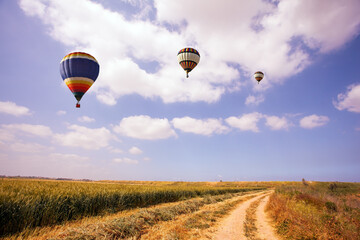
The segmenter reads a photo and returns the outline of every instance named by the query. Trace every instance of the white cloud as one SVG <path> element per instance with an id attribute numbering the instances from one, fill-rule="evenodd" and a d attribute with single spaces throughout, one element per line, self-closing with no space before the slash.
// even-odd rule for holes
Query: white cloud
<path id="1" fill-rule="evenodd" d="M 63 146 L 78 147 L 90 150 L 97 150 L 109 146 L 110 141 L 116 139 L 113 135 L 109 130 L 104 127 L 100 128 L 94 128 L 94 129 L 81 126 L 77 125 L 71 125 L 67 128 L 72 131 L 64 134 L 54 134 L 54 141 Z"/>
<path id="2" fill-rule="evenodd" d="M 134 146 L 135 147 L 130 148 L 129 151 L 130 154 L 137 155 L 142 154 L 143 151 L 140 149 Z"/>
<path id="3" fill-rule="evenodd" d="M 333 101 L 334 106 L 339 110 L 347 110 L 351 112 L 360 113 L 360 84 L 354 84 L 349 86 L 348 85 L 347 91 L 346 93 L 342 93 L 338 94 L 337 99 L 337 101 Z"/>
<path id="4" fill-rule="evenodd" d="M 281 1 L 279 4 L 279 9 L 278 13 L 268 18 L 267 24 L 281 27 L 280 31 L 286 30 L 285 35 L 290 34 L 294 36 L 303 36 L 304 40 L 304 44 L 311 48 L 320 48 L 321 52 L 326 52 L 338 48 L 342 45 L 356 36 L 359 32 L 360 17 L 358 14 L 358 10 L 360 7 L 360 2 L 356 0 L 331 0 L 323 1 L 301 0 L 297 0 L 295 1 Z M 340 31 L 342 36 L 337 35 Z"/>
<path id="5" fill-rule="evenodd" d="M 113 159 L 113 162 L 118 163 L 133 164 L 137 164 L 139 163 L 138 160 L 128 158 L 124 157 L 126 158 L 117 158 Z"/>
<path id="6" fill-rule="evenodd" d="M 66 115 L 66 111 L 61 110 L 57 111 L 56 115 L 57 114 L 59 116 Z"/>
<path id="7" fill-rule="evenodd" d="M 16 142 L 8 145 L 9 149 L 15 152 L 34 153 L 43 153 L 43 152 L 51 150 L 52 149 L 48 147 L 37 143 L 30 143 Z"/>
<path id="8" fill-rule="evenodd" d="M 21 1 L 20 4 L 21 8 L 24 10 L 26 9 L 25 13 L 31 16 L 42 15 L 45 13 L 46 7 L 44 3 L 40 1 Z"/>
<path id="9" fill-rule="evenodd" d="M 93 122 L 96 120 L 93 118 L 91 118 L 87 116 L 81 116 L 83 117 L 79 117 L 78 120 L 78 121 L 83 122 L 87 122 L 88 123 Z"/>
<path id="10" fill-rule="evenodd" d="M 324 1 L 301 0 L 287 1 L 280 1 L 277 5 L 267 1 L 256 0 L 252 1 L 244 1 L 230 0 L 225 3 L 216 1 L 196 1 L 186 0 L 179 2 L 169 2 L 156 0 L 155 3 L 158 19 L 174 25 L 179 25 L 184 33 L 192 37 L 205 52 L 211 53 L 209 57 L 214 57 L 220 62 L 224 61 L 237 63 L 250 74 L 257 70 L 263 70 L 268 77 L 266 81 L 273 82 L 282 81 L 284 77 L 293 75 L 301 71 L 310 64 L 311 60 L 307 50 L 302 45 L 312 49 L 326 52 L 338 48 L 355 37 L 359 32 L 360 17 L 358 13 L 360 2 L 356 0 L 340 1 L 336 0 Z M 182 21 L 187 23 L 180 26 Z M 253 85 L 258 85 L 253 81 Z M 188 8 L 189 4 L 193 7 Z"/>
<path id="11" fill-rule="evenodd" d="M 114 105 L 120 96 L 128 94 L 138 94 L 147 98 L 160 98 L 165 102 L 203 101 L 208 102 L 217 101 L 225 91 L 223 84 L 218 85 L 219 81 L 224 81 L 226 86 L 236 79 L 239 75 L 236 70 L 213 58 L 211 61 L 202 61 L 202 68 L 207 70 L 202 75 L 200 71 L 193 71 L 191 81 L 187 80 L 184 72 L 176 61 L 176 55 L 179 50 L 187 45 L 187 39 L 176 31 L 170 31 L 158 23 L 139 19 L 133 20 L 128 20 L 120 13 L 110 11 L 99 4 L 91 1 L 81 0 L 75 2 L 68 0 L 47 2 L 22 0 L 19 5 L 28 14 L 38 16 L 44 23 L 48 25 L 50 34 L 53 38 L 74 49 L 80 48 L 90 52 L 96 57 L 101 66 L 100 81 L 96 82 L 90 90 L 95 92 L 99 100 L 105 104 Z M 149 63 L 154 65 L 153 70 L 141 67 L 142 63 Z M 40 11 L 34 10 L 34 5 L 41 5 L 44 10 Z"/>
<path id="12" fill-rule="evenodd" d="M 126 3 L 128 3 L 133 6 L 138 6 L 144 4 L 143 2 L 146 2 L 142 0 L 143 1 L 137 0 L 119 0 Z"/>
<path id="13" fill-rule="evenodd" d="M 79 161 L 81 162 L 89 160 L 89 158 L 84 156 L 82 156 L 75 154 L 69 154 L 57 153 L 54 153 L 50 154 L 50 159 L 56 161 L 64 162 L 68 161 L 70 162 Z"/>
<path id="14" fill-rule="evenodd" d="M 265 98 L 263 95 L 253 96 L 255 95 L 249 95 L 246 99 L 245 104 L 248 105 L 253 105 L 257 106 L 258 105 L 262 102 L 264 102 Z"/>
<path id="15" fill-rule="evenodd" d="M 3 124 L 5 125 L 1 125 L 2 129 L 8 131 L 9 131 L 15 134 L 16 133 L 25 133 L 31 135 L 42 137 L 50 137 L 52 134 L 52 130 L 47 126 L 42 125 L 24 124 Z"/>
<path id="16" fill-rule="evenodd" d="M 301 119 L 300 122 L 300 126 L 307 129 L 311 129 L 313 128 L 322 126 L 328 123 L 330 119 L 326 116 L 321 116 L 313 114 L 314 115 L 307 116 Z"/>
<path id="17" fill-rule="evenodd" d="M 136 7 L 138 11 L 132 16 L 136 19 L 146 19 L 148 16 L 153 10 L 152 6 L 150 2 L 152 0 L 119 0 L 121 1 L 129 4 L 134 7 Z"/>
<path id="18" fill-rule="evenodd" d="M 16 139 L 14 133 L 6 129 L 1 128 L 0 131 L 0 143 L 8 142 L 13 141 Z"/>
<path id="19" fill-rule="evenodd" d="M 112 146 L 108 146 L 108 148 L 107 148 L 110 152 L 120 154 L 124 152 L 122 149 L 116 148 Z"/>
<path id="20" fill-rule="evenodd" d="M 270 116 L 265 116 L 266 121 L 266 125 L 270 127 L 270 129 L 275 130 L 288 130 L 291 125 L 288 120 L 288 119 L 284 117 Z"/>
<path id="21" fill-rule="evenodd" d="M 180 129 L 180 130 L 185 132 L 203 135 L 209 136 L 215 133 L 216 134 L 220 134 L 225 133 L 229 131 L 228 127 L 222 125 L 222 121 L 219 119 L 210 118 L 208 119 L 196 119 L 186 116 L 188 117 L 176 118 L 175 118 L 171 121 L 175 128 Z"/>
<path id="22" fill-rule="evenodd" d="M 118 125 L 114 127 L 114 132 L 130 137 L 140 139 L 153 140 L 160 139 L 164 139 L 177 136 L 174 130 L 172 129 L 168 119 L 152 118 L 148 116 L 142 115 L 137 116 L 133 116 L 122 119 Z"/>
<path id="23" fill-rule="evenodd" d="M 139 8 L 139 13 L 129 19 L 122 13 L 110 11 L 98 3 L 87 0 L 61 0 L 21 0 L 20 5 L 24 12 L 30 15 L 39 17 L 48 27 L 48 31 L 52 37 L 72 49 L 80 49 L 91 52 L 98 60 L 101 66 L 100 78 L 89 91 L 96 94 L 99 101 L 109 105 L 114 105 L 119 97 L 129 94 L 138 94 L 146 98 L 160 98 L 165 102 L 215 102 L 228 91 L 239 90 L 240 68 L 242 75 L 256 87 L 256 82 L 250 77 L 254 71 L 260 70 L 265 72 L 266 80 L 262 85 L 264 89 L 301 71 L 312 62 L 307 48 L 313 51 L 327 52 L 340 47 L 359 34 L 360 15 L 357 13 L 360 6 L 359 0 L 336 0 L 320 1 L 306 0 L 280 1 L 277 5 L 267 1 L 258 0 L 246 1 L 230 0 L 223 2 L 212 0 L 154 1 L 153 6 L 151 1 L 122 0 L 126 3 Z M 176 53 L 185 46 L 194 46 L 200 51 L 201 59 L 199 64 L 190 75 L 191 80 L 184 78 L 184 73 L 176 61 Z M 148 20 L 149 11 L 156 12 L 155 19 Z M 142 65 L 152 65 L 151 69 Z"/>
<path id="24" fill-rule="evenodd" d="M 225 120 L 230 126 L 238 129 L 242 131 L 248 131 L 259 132 L 259 130 L 257 126 L 258 121 L 263 117 L 263 115 L 257 112 L 253 112 L 255 113 L 244 114 L 240 117 L 235 117 L 233 116 L 226 119 Z"/>
<path id="25" fill-rule="evenodd" d="M 112 106 L 116 104 L 116 100 L 114 96 L 113 97 L 112 93 L 101 91 L 99 91 L 96 96 L 99 101 L 105 104 Z"/>
<path id="26" fill-rule="evenodd" d="M 0 100 L 0 113 L 3 113 L 16 116 L 20 116 L 31 115 L 31 114 L 30 110 L 26 107 L 22 106 L 19 106 L 15 103 L 7 101 L 8 102 L 1 102 Z"/>

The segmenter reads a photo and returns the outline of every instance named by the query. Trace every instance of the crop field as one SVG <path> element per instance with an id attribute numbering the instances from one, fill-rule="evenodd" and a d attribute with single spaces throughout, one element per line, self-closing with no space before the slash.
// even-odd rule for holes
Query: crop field
<path id="1" fill-rule="evenodd" d="M 178 182 L 134 181 L 88 181 L 12 178 L 2 178 L 0 182 L 0 239 L 8 240 L 27 239 L 32 240 L 55 239 L 229 239 L 223 234 L 237 226 L 239 239 L 268 239 L 265 234 L 274 234 L 269 239 L 306 239 L 321 240 L 360 239 L 360 183 L 324 182 L 255 182 Z M 266 215 L 271 221 L 270 229 L 263 228 Z M 231 222 L 234 212 L 243 217 Z"/>
<path id="2" fill-rule="evenodd" d="M 75 181 L 42 180 L 32 179 L 14 179 L 4 178 L 0 180 L 0 237 L 8 236 L 26 229 L 31 229 L 37 227 L 59 224 L 72 220 L 77 220 L 85 217 L 109 214 L 129 209 L 145 207 L 162 203 L 178 201 L 202 196 L 219 195 L 233 193 L 238 193 L 264 189 L 271 186 L 271 183 L 205 183 L 169 182 L 152 182 L 108 181 L 87 182 Z"/>
<path id="3" fill-rule="evenodd" d="M 303 181 L 302 184 L 290 184 L 277 187 L 274 195 L 272 195 L 269 202 L 268 209 L 275 223 L 277 233 L 285 239 L 317 239 L 321 240 L 338 239 L 344 239 L 353 240 L 360 239 L 360 183 L 342 183 L 336 182 L 332 183 L 326 182 L 309 182 Z"/>

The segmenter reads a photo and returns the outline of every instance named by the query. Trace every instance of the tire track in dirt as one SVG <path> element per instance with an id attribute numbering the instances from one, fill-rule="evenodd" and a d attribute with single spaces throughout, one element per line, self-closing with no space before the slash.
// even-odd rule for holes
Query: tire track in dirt
<path id="1" fill-rule="evenodd" d="M 271 222 L 269 218 L 266 214 L 265 212 L 265 208 L 269 200 L 269 195 L 264 198 L 261 201 L 257 209 L 256 214 L 256 220 L 257 218 L 256 226 L 258 230 L 257 233 L 258 238 L 262 239 L 271 240 L 276 240 L 280 239 L 276 236 L 274 229 L 271 224 Z"/>
<path id="2" fill-rule="evenodd" d="M 242 203 L 227 217 L 223 220 L 219 227 L 214 239 L 217 240 L 231 240 L 246 239 L 245 234 L 244 228 L 244 224 L 246 216 L 246 211 L 252 203 L 256 201 L 265 195 L 266 194 L 261 194 Z"/>
<path id="3" fill-rule="evenodd" d="M 264 193 L 265 192 L 256 192 L 252 193 L 245 193 L 227 200 L 207 205 L 195 212 L 178 216 L 175 220 L 161 222 L 153 226 L 142 234 L 141 239 L 151 240 L 168 239 L 185 239 L 187 240 L 194 239 L 198 240 L 203 239 L 212 239 L 217 229 L 218 220 L 222 219 L 226 215 L 239 204 L 238 203 L 254 197 Z"/>
<path id="4" fill-rule="evenodd" d="M 269 199 L 269 192 L 259 195 L 244 202 L 240 203 L 238 207 L 227 217 L 221 222 L 219 226 L 216 234 L 213 239 L 218 240 L 231 240 L 248 239 L 245 235 L 244 222 L 245 224 L 247 211 L 251 205 L 257 201 L 259 201 L 259 204 L 256 204 L 256 215 L 255 213 L 256 221 L 255 220 L 256 229 L 255 238 L 251 238 L 254 239 L 278 240 L 274 232 L 264 211 L 267 203 Z"/>

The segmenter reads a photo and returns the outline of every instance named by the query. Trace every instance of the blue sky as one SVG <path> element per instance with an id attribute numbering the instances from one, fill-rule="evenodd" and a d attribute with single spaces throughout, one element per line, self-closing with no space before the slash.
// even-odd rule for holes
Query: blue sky
<path id="1" fill-rule="evenodd" d="M 360 181 L 360 80 L 359 76 L 360 50 L 360 2 L 356 0 L 254 1 L 199 1 L 77 0 L 22 0 L 18 1 L 0 0 L 0 69 L 0 175 L 11 175 L 126 180 L 241 181 L 278 180 Z M 76 101 L 60 77 L 59 66 L 61 59 L 73 50 L 91 53 L 100 63 L 100 76 L 81 101 L 81 108 L 75 108 Z M 201 54 L 200 62 L 187 79 L 176 58 L 177 52 L 184 47 L 195 47 Z M 266 74 L 259 86 L 251 75 L 259 70 Z"/>

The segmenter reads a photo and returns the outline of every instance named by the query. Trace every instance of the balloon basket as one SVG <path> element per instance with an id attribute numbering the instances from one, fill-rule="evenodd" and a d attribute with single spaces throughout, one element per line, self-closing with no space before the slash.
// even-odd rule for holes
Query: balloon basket
<path id="1" fill-rule="evenodd" d="M 80 104 L 78 102 L 76 105 L 76 108 L 80 108 Z"/>

